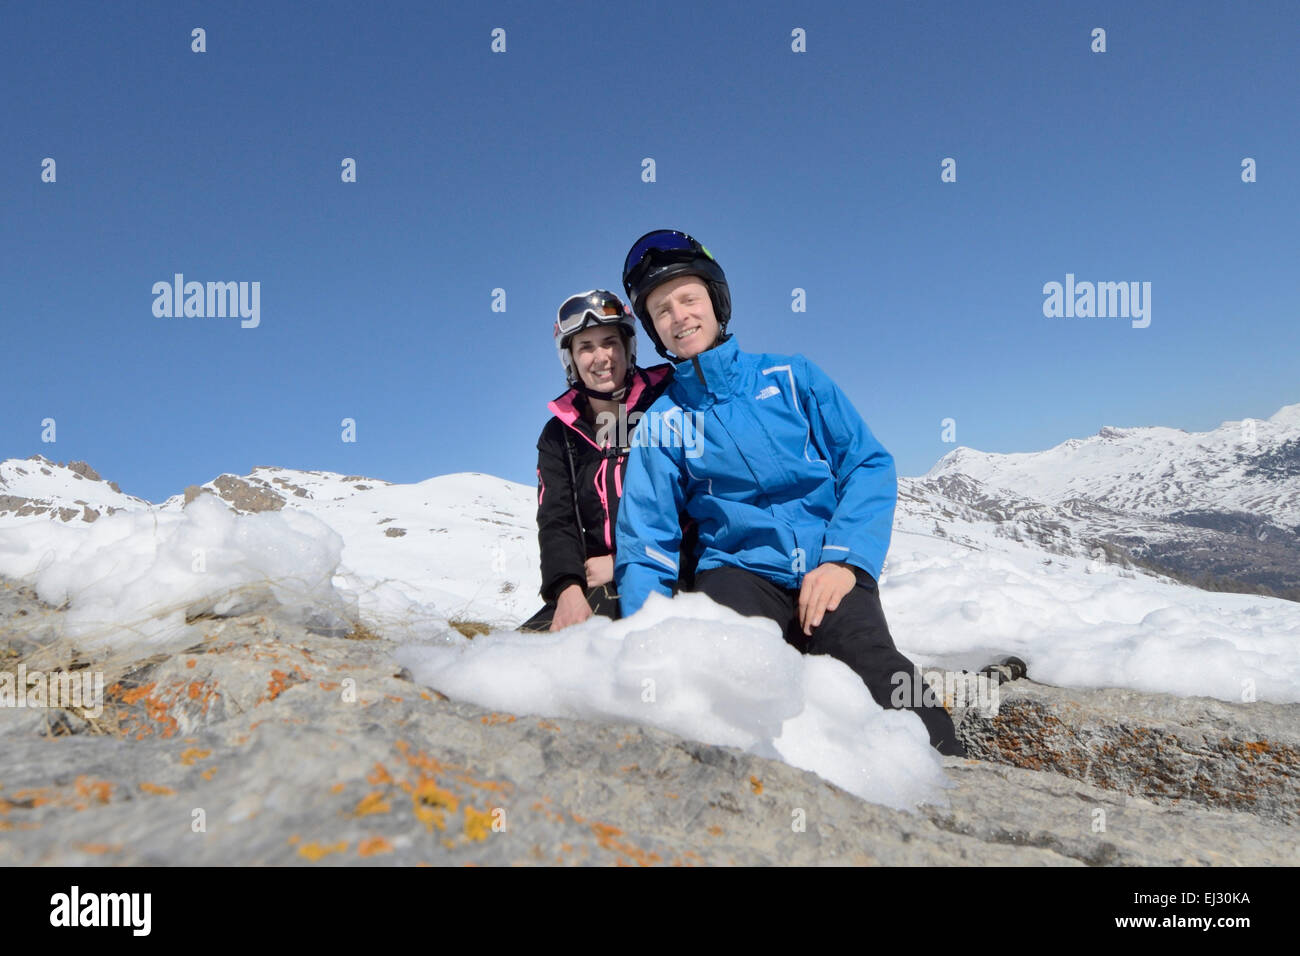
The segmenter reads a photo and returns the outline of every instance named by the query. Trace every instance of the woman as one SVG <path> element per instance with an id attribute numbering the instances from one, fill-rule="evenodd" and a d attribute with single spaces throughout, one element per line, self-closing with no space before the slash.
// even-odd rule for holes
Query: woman
<path id="1" fill-rule="evenodd" d="M 570 389 L 548 405 L 553 414 L 538 439 L 538 522 L 542 581 L 541 596 L 547 605 L 518 629 L 526 631 L 558 630 L 598 614 L 618 618 L 618 598 L 613 586 L 614 532 L 632 428 L 618 425 L 635 412 L 644 412 L 667 386 L 672 370 L 668 363 L 644 370 L 636 367 L 635 320 L 619 296 L 604 290 L 591 290 L 568 298 L 559 308 L 553 332 L 555 344 Z"/>

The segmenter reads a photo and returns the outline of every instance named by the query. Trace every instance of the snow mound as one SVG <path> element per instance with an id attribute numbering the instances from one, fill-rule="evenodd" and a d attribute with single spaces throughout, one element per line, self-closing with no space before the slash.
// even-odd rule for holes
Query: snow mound
<path id="1" fill-rule="evenodd" d="M 1014 654 L 1027 662 L 1031 679 L 1064 687 L 1128 689 L 1141 692 L 1210 697 L 1231 702 L 1262 700 L 1280 703 L 1300 702 L 1300 606 L 1282 599 L 1203 591 L 1142 576 L 1122 577 L 1112 565 L 1055 557 L 1050 565 L 1033 565 L 1007 543 L 1005 553 L 933 548 L 891 551 L 882 588 L 890 627 L 901 650 L 915 662 L 975 670 L 998 655 Z"/>
<path id="2" fill-rule="evenodd" d="M 350 609 L 330 581 L 344 545 L 338 535 L 313 516 L 292 510 L 239 516 L 211 496 L 201 496 L 181 512 L 150 510 L 117 513 L 79 527 L 39 520 L 0 530 L 0 575 L 27 581 L 45 603 L 68 608 L 62 619 L 63 635 L 87 650 L 106 647 L 117 652 L 141 645 L 159 645 L 195 638 L 186 621 L 201 614 L 228 615 L 279 605 L 307 626 L 329 629 L 344 628 Z"/>
<path id="3" fill-rule="evenodd" d="M 921 802 L 942 803 L 947 781 L 921 721 L 911 713 L 882 709 L 870 696 L 864 684 L 846 665 L 827 657 L 805 657 L 784 640 L 775 622 L 743 617 L 700 594 L 684 594 L 672 599 L 653 594 L 639 613 L 616 623 L 597 617 L 563 631 L 541 635 L 500 632 L 440 645 L 406 644 L 394 653 L 418 681 L 451 697 L 509 713 L 591 720 L 628 720 L 656 727 L 705 743 L 734 747 L 808 770 L 871 802 L 909 811 Z"/>

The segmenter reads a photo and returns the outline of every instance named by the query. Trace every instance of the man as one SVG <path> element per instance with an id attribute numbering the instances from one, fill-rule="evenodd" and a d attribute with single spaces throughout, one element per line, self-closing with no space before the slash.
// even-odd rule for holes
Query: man
<path id="1" fill-rule="evenodd" d="M 914 686 L 914 665 L 895 648 L 884 617 L 876 582 L 888 548 L 898 490 L 894 462 L 841 391 L 821 370 L 803 357 L 741 353 L 728 330 L 731 297 L 723 271 L 706 248 L 684 232 L 659 229 L 636 241 L 624 262 L 624 286 L 634 313 L 661 355 L 675 361 L 674 381 L 649 410 L 629 460 L 618 519 L 615 576 L 624 617 L 638 611 L 650 593 L 671 594 L 682 558 L 679 513 L 684 511 L 698 524 L 696 590 L 743 615 L 769 617 L 785 629 L 786 639 L 804 653 L 831 655 L 856 671 L 881 707 L 893 707 L 896 687 L 906 698 Z M 945 755 L 966 756 L 949 716 L 923 683 L 924 699 L 900 701 L 923 721 L 933 746 Z M 701 433 L 688 442 L 681 433 L 693 420 Z M 647 421 L 657 421 L 656 441 L 647 440 Z"/>

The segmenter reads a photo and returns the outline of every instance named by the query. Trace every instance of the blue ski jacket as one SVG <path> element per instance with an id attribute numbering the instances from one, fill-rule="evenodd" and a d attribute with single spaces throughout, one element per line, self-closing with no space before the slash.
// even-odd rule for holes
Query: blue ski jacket
<path id="1" fill-rule="evenodd" d="M 615 576 L 624 617 L 637 612 L 652 591 L 669 595 L 678 577 L 681 525 L 678 512 L 685 511 L 698 522 L 698 571 L 729 565 L 752 571 L 785 588 L 798 589 L 805 572 L 825 562 L 844 562 L 878 578 L 888 550 L 897 495 L 895 461 L 872 434 L 850 401 L 823 371 L 801 355 L 744 354 L 732 339 L 675 366 L 675 379 L 635 427 L 618 518 Z"/>

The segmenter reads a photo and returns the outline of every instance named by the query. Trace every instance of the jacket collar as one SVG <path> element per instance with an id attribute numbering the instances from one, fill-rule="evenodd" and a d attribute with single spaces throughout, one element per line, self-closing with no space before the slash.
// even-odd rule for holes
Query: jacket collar
<path id="1" fill-rule="evenodd" d="M 676 397 L 683 399 L 680 404 L 698 404 L 707 397 L 712 397 L 714 401 L 725 401 L 735 393 L 740 384 L 741 372 L 739 359 L 741 354 L 733 336 L 728 336 L 724 342 L 690 359 L 676 363 L 674 381 L 670 388 Z"/>
<path id="2" fill-rule="evenodd" d="M 548 403 L 549 410 L 568 427 L 579 433 L 594 447 L 599 447 L 594 439 L 594 435 L 583 417 L 588 405 L 587 399 L 576 388 L 570 388 L 567 392 Z M 627 393 L 625 403 L 629 411 L 635 409 L 647 389 L 659 383 L 671 370 L 670 366 L 664 365 L 646 369 L 636 367 L 633 376 L 633 382 Z"/>

